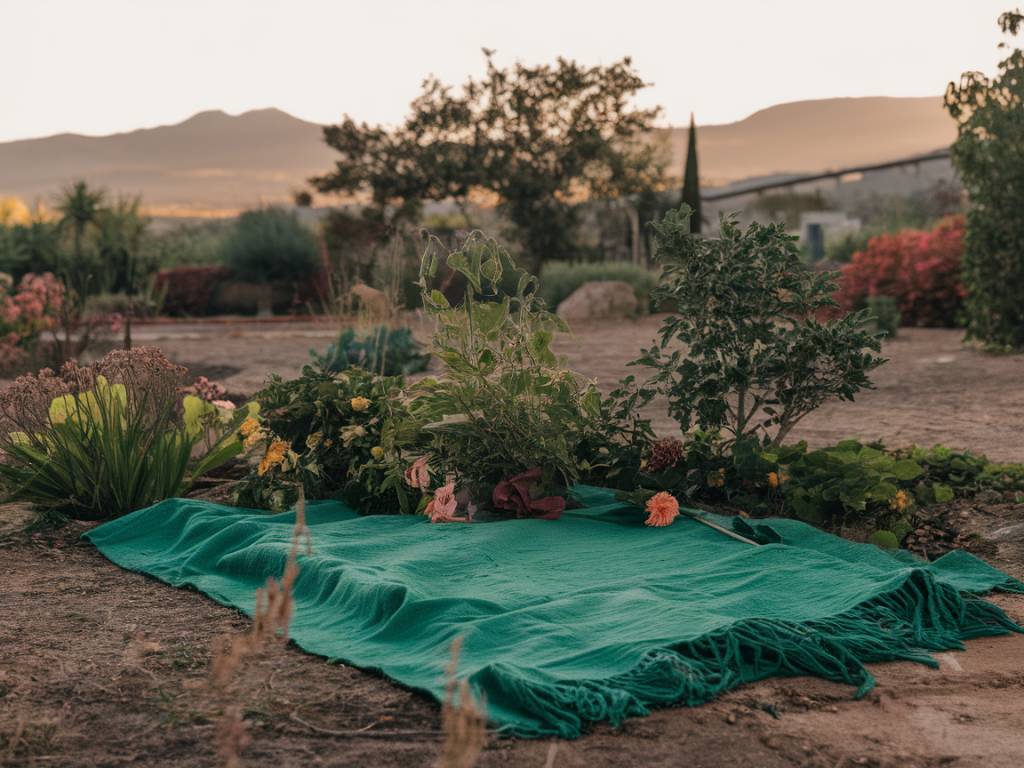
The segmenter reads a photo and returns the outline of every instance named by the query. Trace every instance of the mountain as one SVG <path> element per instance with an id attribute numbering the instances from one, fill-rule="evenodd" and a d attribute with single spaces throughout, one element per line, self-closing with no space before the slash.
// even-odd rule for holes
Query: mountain
<path id="1" fill-rule="evenodd" d="M 38 199 L 49 201 L 56 191 L 74 179 L 83 178 L 92 184 L 123 194 L 142 194 L 148 209 L 174 213 L 231 211 L 264 202 L 289 200 L 292 192 L 302 187 L 306 178 L 330 168 L 333 152 L 322 141 L 321 127 L 276 109 L 263 109 L 232 116 L 220 111 L 201 112 L 179 124 L 99 137 L 64 134 L 43 138 L 0 143 L 0 196 L 12 194 L 28 202 Z"/>
<path id="2" fill-rule="evenodd" d="M 941 98 L 862 97 L 804 101 L 781 104 L 759 111 L 738 122 L 697 127 L 699 160 L 703 185 L 720 185 L 752 177 L 821 171 L 903 158 L 949 146 L 956 136 L 956 125 L 944 110 Z M 672 154 L 671 174 L 681 177 L 688 136 L 686 127 L 665 130 Z"/>
<path id="3" fill-rule="evenodd" d="M 0 144 L 0 196 L 14 195 L 28 202 L 50 199 L 64 185 L 79 177 L 119 194 L 142 194 L 151 212 L 183 215 L 234 211 L 263 202 L 286 202 L 308 177 L 330 169 L 335 154 L 322 143 L 320 126 L 271 108 L 232 116 L 220 111 L 202 112 L 179 124 L 100 137 L 66 134 Z M 732 124 L 698 126 L 699 156 L 704 185 L 726 183 L 754 176 L 812 171 L 886 160 L 930 151 L 949 144 L 956 134 L 952 120 L 943 112 L 940 98 L 886 98 L 878 97 L 802 101 L 773 106 Z M 673 151 L 669 173 L 681 175 L 687 137 L 685 127 L 658 131 Z"/>

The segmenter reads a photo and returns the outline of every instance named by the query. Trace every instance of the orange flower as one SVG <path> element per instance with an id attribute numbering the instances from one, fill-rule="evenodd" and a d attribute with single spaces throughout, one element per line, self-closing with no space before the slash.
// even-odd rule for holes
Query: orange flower
<path id="1" fill-rule="evenodd" d="M 679 504 L 675 497 L 662 490 L 647 501 L 645 508 L 648 514 L 645 525 L 653 527 L 662 527 L 670 525 L 679 514 Z"/>
<path id="2" fill-rule="evenodd" d="M 780 484 L 780 480 L 779 475 L 773 471 L 768 473 L 767 477 L 769 486 L 772 490 L 776 490 Z"/>

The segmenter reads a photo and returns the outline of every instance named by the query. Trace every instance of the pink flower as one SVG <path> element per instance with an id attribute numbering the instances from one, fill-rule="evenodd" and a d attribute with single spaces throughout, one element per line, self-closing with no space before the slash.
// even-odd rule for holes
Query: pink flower
<path id="1" fill-rule="evenodd" d="M 413 463 L 405 472 L 405 478 L 408 485 L 413 488 L 418 489 L 425 490 L 429 487 L 430 481 L 429 461 L 427 457 L 419 457 Z"/>
<path id="2" fill-rule="evenodd" d="M 645 507 L 648 514 L 645 525 L 653 527 L 662 527 L 670 525 L 679 514 L 679 504 L 675 497 L 663 490 L 648 500 Z"/>
<path id="3" fill-rule="evenodd" d="M 455 515 L 458 505 L 455 495 L 454 482 L 450 480 L 447 484 L 436 490 L 433 498 L 426 507 L 425 512 L 430 518 L 432 523 L 445 522 L 451 522 L 456 519 Z"/>
<path id="4" fill-rule="evenodd" d="M 237 407 L 232 401 L 226 400 L 213 400 L 212 405 L 225 410 L 233 410 Z"/>

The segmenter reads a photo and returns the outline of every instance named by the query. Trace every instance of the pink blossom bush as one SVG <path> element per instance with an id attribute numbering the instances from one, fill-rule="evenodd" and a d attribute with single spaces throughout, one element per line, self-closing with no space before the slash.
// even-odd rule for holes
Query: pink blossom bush
<path id="1" fill-rule="evenodd" d="M 40 274 L 28 273 L 23 276 L 15 288 L 13 278 L 5 274 L 0 274 L 0 370 L 21 364 L 37 342 L 43 332 L 54 328 L 58 321 L 58 315 L 65 299 L 65 289 L 62 283 L 50 272 Z"/>

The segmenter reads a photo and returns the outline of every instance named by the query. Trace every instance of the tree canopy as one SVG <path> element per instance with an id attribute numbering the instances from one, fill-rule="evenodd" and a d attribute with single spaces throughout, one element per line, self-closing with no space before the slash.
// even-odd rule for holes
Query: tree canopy
<path id="1" fill-rule="evenodd" d="M 459 89 L 428 78 L 405 123 L 392 129 L 346 120 L 324 130 L 325 141 L 341 155 L 331 171 L 310 181 L 321 193 L 342 193 L 369 201 L 367 215 L 383 217 L 390 224 L 417 219 L 424 201 L 453 200 L 464 212 L 471 198 L 494 202 L 510 223 L 526 264 L 534 268 L 544 258 L 573 258 L 577 253 L 578 203 L 590 197 L 615 197 L 642 192 L 661 181 L 662 165 L 648 135 L 660 110 L 635 107 L 634 96 L 646 86 L 627 58 L 610 65 L 589 67 L 561 58 L 554 65 L 498 67 L 486 50 L 486 75 L 481 79 L 470 79 Z"/>

